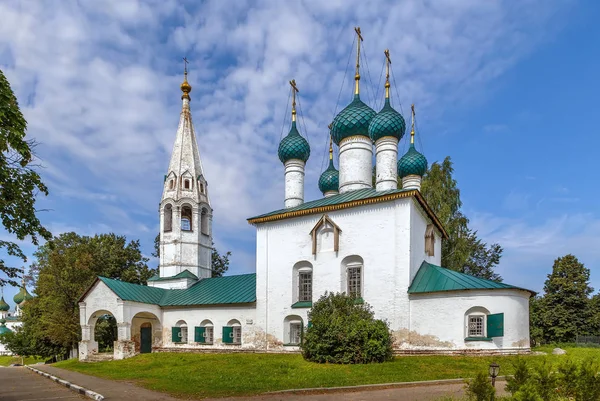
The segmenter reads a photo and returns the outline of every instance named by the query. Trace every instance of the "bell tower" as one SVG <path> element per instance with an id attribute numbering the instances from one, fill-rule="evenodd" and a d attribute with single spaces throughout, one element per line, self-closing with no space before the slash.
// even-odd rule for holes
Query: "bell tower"
<path id="1" fill-rule="evenodd" d="M 187 79 L 187 59 L 184 57 L 184 79 L 181 85 L 182 110 L 167 174 L 165 176 L 163 193 L 159 208 L 160 222 L 160 254 L 159 279 L 148 283 L 154 286 L 170 288 L 186 288 L 195 281 L 194 275 L 199 279 L 211 277 L 212 225 L 212 209 L 208 193 L 208 183 L 204 174 L 190 110 L 190 93 L 192 88 Z"/>

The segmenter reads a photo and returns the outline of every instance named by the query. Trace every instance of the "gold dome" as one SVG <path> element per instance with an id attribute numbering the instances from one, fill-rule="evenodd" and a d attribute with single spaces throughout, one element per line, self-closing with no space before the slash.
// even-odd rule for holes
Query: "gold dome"
<path id="1" fill-rule="evenodd" d="M 184 80 L 181 85 L 180 87 L 182 92 L 183 92 L 182 99 L 185 98 L 190 99 L 189 94 L 191 92 L 192 88 L 190 84 L 188 83 L 187 78 L 187 71 L 184 76 Z"/>

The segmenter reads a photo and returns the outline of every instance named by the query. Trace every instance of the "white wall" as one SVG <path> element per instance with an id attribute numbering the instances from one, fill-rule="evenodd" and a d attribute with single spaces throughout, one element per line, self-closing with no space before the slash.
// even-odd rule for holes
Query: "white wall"
<path id="1" fill-rule="evenodd" d="M 429 256 L 425 251 L 425 236 L 427 225 L 432 223 L 432 222 L 415 199 L 412 199 L 413 203 L 413 207 L 411 207 L 411 214 L 410 225 L 411 233 L 410 258 L 411 262 L 410 269 L 410 280 L 411 284 L 421 265 L 424 260 L 435 265 L 441 266 L 441 251 L 442 239 L 440 231 L 434 227 L 435 238 L 434 251 L 434 256 Z"/>
<path id="2" fill-rule="evenodd" d="M 529 348 L 529 301 L 530 293 L 522 290 L 475 290 L 471 291 L 455 291 L 426 294 L 412 294 L 410 305 L 410 325 L 407 330 L 413 334 L 412 344 L 404 343 L 402 348 L 432 348 L 443 349 L 447 348 L 464 349 L 515 350 Z M 481 307 L 487 309 L 490 314 L 504 313 L 504 336 L 493 338 L 492 342 L 483 341 L 469 342 L 463 341 L 467 336 L 465 320 L 465 312 L 474 307 Z"/>

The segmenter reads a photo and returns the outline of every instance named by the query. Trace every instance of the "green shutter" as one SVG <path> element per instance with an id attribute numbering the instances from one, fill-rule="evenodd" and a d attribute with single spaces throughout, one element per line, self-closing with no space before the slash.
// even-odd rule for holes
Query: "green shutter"
<path id="1" fill-rule="evenodd" d="M 502 337 L 504 334 L 504 313 L 499 313 L 497 314 L 491 314 L 487 316 L 487 337 Z"/>
<path id="2" fill-rule="evenodd" d="M 172 342 L 175 343 L 181 342 L 181 328 L 179 327 L 172 327 Z"/>
<path id="3" fill-rule="evenodd" d="M 205 327 L 195 327 L 195 333 L 194 340 L 195 342 L 204 343 L 206 342 L 205 335 L 204 337 L 205 331 Z"/>
<path id="4" fill-rule="evenodd" d="M 310 321 L 308 321 L 308 323 L 307 327 L 310 328 L 312 327 L 312 322 Z"/>
<path id="5" fill-rule="evenodd" d="M 228 326 L 224 326 L 223 328 L 222 341 L 224 343 L 233 343 L 233 327 Z"/>

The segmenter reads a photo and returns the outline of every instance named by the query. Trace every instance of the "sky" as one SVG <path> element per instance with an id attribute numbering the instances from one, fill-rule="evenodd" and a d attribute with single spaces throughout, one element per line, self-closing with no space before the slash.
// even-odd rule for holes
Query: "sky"
<path id="1" fill-rule="evenodd" d="M 510 0 L 362 1 L 357 0 L 245 1 L 104 0 L 92 2 L 39 0 L 0 2 L 0 67 L 11 83 L 28 124 L 28 137 L 36 140 L 41 175 L 51 194 L 38 200 L 39 217 L 55 236 L 71 230 L 83 235 L 113 232 L 141 241 L 143 252 L 149 257 L 158 228 L 158 208 L 181 109 L 182 57 L 188 57 L 192 113 L 213 208 L 214 238 L 218 251 L 232 251 L 229 275 L 255 271 L 255 231 L 246 218 L 283 207 L 283 167 L 277 156 L 278 143 L 289 127 L 289 79 L 295 79 L 300 91 L 299 123 L 312 148 L 305 179 L 305 200 L 319 199 L 317 180 L 325 165 L 328 142 L 327 124 L 352 98 L 354 26 L 360 26 L 364 38 L 361 87 L 362 99 L 377 110 L 382 107 L 384 50 L 389 47 L 392 63 L 392 102 L 407 120 L 411 102 L 417 105 L 417 146 L 430 163 L 452 157 L 465 213 L 483 241 L 500 244 L 505 250 L 497 271 L 507 283 L 540 291 L 555 259 L 571 252 L 591 270 L 591 285 L 600 290 L 600 220 L 594 174 L 600 138 L 596 135 L 600 67 L 600 3 L 592 0 Z M 28 241 L 18 243 L 29 256 L 37 249 Z M 4 297 L 11 303 L 15 288 L 6 288 Z M 406 135 L 400 144 L 400 154 L 408 148 Z M 0 231 L 1 239 L 15 239 Z"/>

